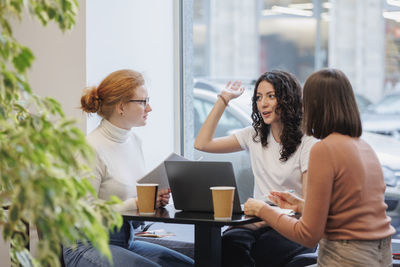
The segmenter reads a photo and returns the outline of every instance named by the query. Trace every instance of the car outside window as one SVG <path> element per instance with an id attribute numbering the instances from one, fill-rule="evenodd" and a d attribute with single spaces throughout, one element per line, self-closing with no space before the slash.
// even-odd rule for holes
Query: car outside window
<path id="1" fill-rule="evenodd" d="M 233 116 L 229 111 L 225 111 L 222 116 L 217 127 L 214 137 L 221 137 L 226 136 L 230 134 L 231 130 L 236 129 L 244 128 L 246 126 Z M 214 105 L 215 104 L 206 100 L 194 99 L 194 109 L 195 115 L 194 117 L 195 121 L 194 126 L 195 124 L 195 129 L 194 133 L 196 137 L 197 134 L 209 113 Z"/>

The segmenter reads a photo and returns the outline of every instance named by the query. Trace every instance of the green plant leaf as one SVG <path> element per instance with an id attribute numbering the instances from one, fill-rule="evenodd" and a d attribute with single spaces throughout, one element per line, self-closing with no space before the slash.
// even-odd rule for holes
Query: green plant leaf
<path id="1" fill-rule="evenodd" d="M 15 223 L 19 218 L 20 210 L 19 212 L 19 207 L 17 205 L 13 205 L 12 207 L 11 205 L 10 214 L 10 222 Z"/>
<path id="2" fill-rule="evenodd" d="M 0 24 L 4 32 L 5 33 L 9 35 L 12 35 L 12 29 L 9 23 L 6 19 L 2 17 L 0 20 Z"/>
<path id="3" fill-rule="evenodd" d="M 24 187 L 21 187 L 21 189 L 18 195 L 18 200 L 20 205 L 23 206 L 24 206 L 24 205 L 26 202 L 26 191 Z"/>
<path id="4" fill-rule="evenodd" d="M 3 227 L 3 238 L 6 242 L 7 241 L 13 232 L 13 231 L 12 227 L 10 223 L 5 223 Z"/>
<path id="5" fill-rule="evenodd" d="M 90 183 L 83 177 L 88 177 L 89 167 L 93 158 L 93 151 L 86 142 L 84 134 L 77 128 L 74 120 L 66 118 L 61 106 L 56 100 L 35 95 L 32 91 L 27 78 L 26 72 L 32 65 L 34 58 L 32 51 L 18 42 L 12 34 L 12 25 L 9 20 L 17 21 L 27 11 L 44 25 L 52 21 L 56 23 L 62 31 L 72 29 L 78 9 L 77 0 L 0 0 L 0 177 L 0 205 L 10 207 L 8 211 L 0 211 L 0 222 L 3 238 L 11 241 L 10 255 L 14 266 L 59 266 L 60 244 L 68 245 L 75 244 L 76 240 L 88 242 L 111 260 L 111 256 L 108 246 L 108 230 L 122 224 L 122 217 L 110 206 L 119 201 L 116 199 L 106 202 L 96 200 L 89 205 L 86 200 L 88 194 L 97 195 Z M 36 258 L 33 258 L 25 248 L 27 239 L 25 221 L 36 225 L 41 238 L 38 243 Z"/>
<path id="6" fill-rule="evenodd" d="M 13 59 L 13 63 L 15 68 L 21 73 L 25 73 L 26 69 L 30 67 L 33 60 L 34 60 L 34 56 L 32 52 L 29 48 L 25 47 L 21 47 L 20 51 L 19 52 Z"/>
<path id="7" fill-rule="evenodd" d="M 2 108 L 4 107 L 0 105 L 0 117 L 3 119 L 7 118 L 6 117 L 6 112 L 4 108 Z"/>

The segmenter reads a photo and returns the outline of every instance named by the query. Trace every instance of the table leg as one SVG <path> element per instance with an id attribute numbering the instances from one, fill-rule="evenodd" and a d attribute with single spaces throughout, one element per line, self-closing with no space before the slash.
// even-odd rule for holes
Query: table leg
<path id="1" fill-rule="evenodd" d="M 195 267 L 217 267 L 221 266 L 221 227 L 217 226 L 209 225 L 195 225 Z"/>

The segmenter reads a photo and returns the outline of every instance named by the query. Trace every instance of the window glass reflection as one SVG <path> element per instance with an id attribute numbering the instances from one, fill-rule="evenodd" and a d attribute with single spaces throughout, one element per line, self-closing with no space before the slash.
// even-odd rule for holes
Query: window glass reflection
<path id="1" fill-rule="evenodd" d="M 364 138 L 373 147 L 385 171 L 385 178 L 388 182 L 385 196 L 388 206 L 388 214 L 393 217 L 392 223 L 396 228 L 400 228 L 400 65 L 400 1 L 394 0 L 351 1 L 345 0 L 330 1 L 326 0 L 248 0 L 244 1 L 230 0 L 193 0 L 193 37 L 190 41 L 193 45 L 193 62 L 192 66 L 194 91 L 194 123 L 184 122 L 188 125 L 194 125 L 194 134 L 196 135 L 217 98 L 216 96 L 229 80 L 242 80 L 246 87 L 246 94 L 234 102 L 230 103 L 232 110 L 241 110 L 223 114 L 215 136 L 223 136 L 239 128 L 251 125 L 251 98 L 255 79 L 263 72 L 274 69 L 281 69 L 292 72 L 302 84 L 313 71 L 325 67 L 335 67 L 344 71 L 352 83 L 363 122 Z M 240 165 L 234 162 L 235 172 L 238 179 L 244 181 L 252 174 L 249 162 L 241 161 Z M 220 160 L 236 160 L 233 155 L 220 155 Z M 210 153 L 204 153 L 204 159 L 214 159 Z M 209 98 L 201 99 L 199 94 L 209 94 Z M 244 197 L 252 195 L 252 190 L 248 190 Z M 244 160 L 246 156 L 239 156 Z"/>

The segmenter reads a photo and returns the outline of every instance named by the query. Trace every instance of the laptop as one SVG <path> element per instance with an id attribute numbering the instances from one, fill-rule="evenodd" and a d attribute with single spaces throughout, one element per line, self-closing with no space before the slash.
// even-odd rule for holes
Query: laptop
<path id="1" fill-rule="evenodd" d="M 197 161 L 164 161 L 169 184 L 171 191 L 174 205 L 176 210 L 203 212 L 213 212 L 212 194 L 210 188 L 213 186 L 232 186 L 236 188 L 234 195 L 233 209 L 233 213 L 243 213 L 240 203 L 233 168 L 231 162 Z"/>

